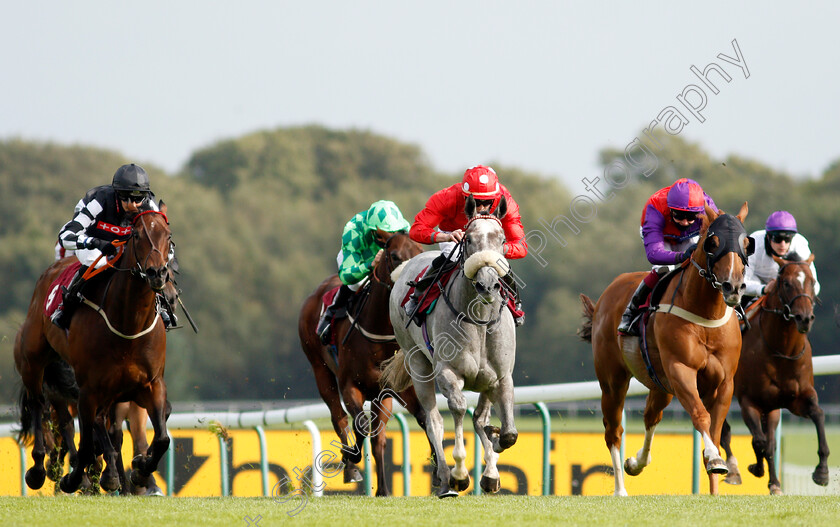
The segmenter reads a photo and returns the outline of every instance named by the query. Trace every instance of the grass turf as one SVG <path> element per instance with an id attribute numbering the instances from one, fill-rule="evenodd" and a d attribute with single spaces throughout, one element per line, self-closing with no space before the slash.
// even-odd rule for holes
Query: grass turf
<path id="1" fill-rule="evenodd" d="M 69 525 L 75 526 L 198 525 L 205 527 L 220 525 L 259 525 L 264 527 L 287 521 L 298 521 L 308 525 L 335 525 L 347 522 L 382 525 L 470 525 L 515 523 L 533 525 L 652 525 L 699 524 L 720 526 L 769 525 L 836 526 L 840 521 L 840 502 L 836 497 L 764 496 L 642 496 L 625 498 L 596 497 L 463 496 L 456 499 L 439 500 L 434 497 L 399 498 L 331 497 L 312 499 L 292 518 L 286 512 L 302 502 L 281 504 L 267 498 L 158 498 L 73 496 L 42 498 L 0 498 L 0 525 L 42 526 Z"/>

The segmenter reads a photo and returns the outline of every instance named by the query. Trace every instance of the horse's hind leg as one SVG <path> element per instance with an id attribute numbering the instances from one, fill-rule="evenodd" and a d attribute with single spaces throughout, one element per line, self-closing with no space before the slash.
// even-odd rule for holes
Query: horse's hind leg
<path id="1" fill-rule="evenodd" d="M 480 483 L 482 490 L 489 493 L 494 493 L 500 491 L 500 478 L 497 466 L 497 462 L 499 455 L 494 449 L 492 441 L 488 437 L 487 430 L 489 427 L 492 404 L 485 393 L 480 393 L 474 412 L 473 419 L 474 428 L 477 435 L 483 446 L 485 468 Z"/>
<path id="2" fill-rule="evenodd" d="M 389 496 L 390 494 L 385 467 L 385 452 L 387 441 L 385 429 L 390 416 L 392 415 L 392 397 L 386 397 L 382 400 L 377 400 L 373 402 L 371 412 L 373 417 L 371 425 L 372 432 L 371 437 L 371 442 L 374 460 L 376 465 L 377 481 L 377 487 L 376 496 Z"/>
<path id="3" fill-rule="evenodd" d="M 722 428 L 720 444 L 726 455 L 726 462 L 729 472 L 723 482 L 734 485 L 740 485 L 742 481 L 738 466 L 738 462 L 731 449 L 731 428 L 727 420 L 724 420 Z"/>
<path id="4" fill-rule="evenodd" d="M 663 409 L 670 403 L 672 396 L 665 392 L 658 390 L 651 390 L 647 397 L 644 415 L 645 431 L 645 439 L 642 447 L 637 453 L 636 457 L 628 457 L 624 464 L 624 468 L 628 475 L 639 475 L 647 465 L 651 464 L 651 445 L 656 425 L 661 421 Z"/>
<path id="5" fill-rule="evenodd" d="M 398 394 L 401 403 L 415 418 L 418 424 L 425 433 L 428 425 L 428 416 L 422 406 L 419 402 L 413 387 L 412 387 Z M 432 472 L 432 487 L 440 487 L 440 482 L 438 478 L 437 472 Z M 430 450 L 432 458 L 432 464 L 436 465 L 437 462 L 435 457 L 434 448 L 430 443 Z"/>
<path id="6" fill-rule="evenodd" d="M 61 478 L 60 485 L 61 492 L 74 493 L 81 484 L 87 467 L 95 461 L 94 448 L 94 424 L 96 417 L 97 402 L 95 396 L 82 388 L 79 397 L 79 408 L 80 438 L 77 458 L 70 473 Z"/>
<path id="7" fill-rule="evenodd" d="M 812 475 L 812 480 L 817 484 L 823 486 L 827 486 L 829 482 L 829 477 L 827 459 L 830 453 L 826 437 L 823 410 L 819 407 L 816 393 L 812 387 L 810 389 L 802 392 L 791 408 L 792 412 L 797 415 L 810 418 L 815 425 L 818 438 L 818 451 L 819 461 Z"/>
<path id="8" fill-rule="evenodd" d="M 777 409 L 767 413 L 765 428 L 767 439 L 767 444 L 765 454 L 767 462 L 769 479 L 768 484 L 769 491 L 771 495 L 782 495 L 781 485 L 777 475 L 775 454 L 776 450 L 776 444 L 775 431 L 781 417 L 781 410 Z"/>

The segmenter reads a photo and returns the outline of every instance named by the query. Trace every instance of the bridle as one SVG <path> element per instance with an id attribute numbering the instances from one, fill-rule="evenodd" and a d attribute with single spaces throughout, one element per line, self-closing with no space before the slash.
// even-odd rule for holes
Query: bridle
<path id="1" fill-rule="evenodd" d="M 390 279 L 391 274 L 395 268 L 392 266 L 391 261 L 389 247 L 392 240 L 399 234 L 408 234 L 404 231 L 398 231 L 391 234 L 382 245 L 383 253 L 382 257 L 371 274 L 372 280 L 384 287 L 390 292 L 394 286 Z M 383 260 L 385 261 L 384 265 L 385 267 L 386 277 L 385 281 L 376 275 L 379 269 L 383 264 Z"/>
<path id="2" fill-rule="evenodd" d="M 714 265 L 726 254 L 734 252 L 740 257 L 743 264 L 748 266 L 748 256 L 754 252 L 755 244 L 754 239 L 748 236 L 742 223 L 733 216 L 726 214 L 722 214 L 711 223 L 708 227 L 702 249 L 706 255 L 706 267 L 702 268 L 693 258 L 693 254 L 689 259 L 690 263 L 698 270 L 699 275 L 703 278 L 716 290 L 722 292 L 723 282 L 718 279 L 713 270 Z M 717 248 L 712 249 L 709 242 L 714 235 L 720 242 Z M 742 241 L 748 239 L 748 246 L 745 252 Z"/>
<path id="3" fill-rule="evenodd" d="M 786 302 L 782 296 L 781 289 L 781 284 L 778 278 L 781 277 L 783 270 L 790 265 L 809 265 L 808 262 L 800 261 L 802 262 L 790 262 L 780 267 L 777 277 L 776 289 L 775 293 L 782 307 L 781 309 L 771 308 L 765 307 L 766 303 L 760 307 L 764 311 L 781 316 L 785 321 L 789 321 L 793 319 L 792 306 L 797 299 L 803 297 L 808 299 L 813 306 L 816 302 L 815 298 L 806 293 L 795 295 L 793 298 Z"/>

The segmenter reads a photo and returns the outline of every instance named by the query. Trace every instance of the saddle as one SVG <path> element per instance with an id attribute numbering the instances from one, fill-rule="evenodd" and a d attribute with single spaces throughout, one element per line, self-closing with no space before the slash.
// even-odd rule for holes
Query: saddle
<path id="1" fill-rule="evenodd" d="M 330 321 L 329 332 L 329 344 L 332 350 L 337 346 L 336 321 L 347 317 L 350 312 L 357 316 L 363 304 L 363 300 L 369 292 L 371 284 L 369 282 L 351 297 L 346 306 L 340 308 L 336 310 L 334 315 Z M 325 292 L 321 299 L 321 307 L 319 315 L 322 316 L 326 310 L 333 302 L 341 286 L 337 286 Z"/>
<path id="2" fill-rule="evenodd" d="M 63 293 L 70 284 L 77 271 L 81 266 L 81 262 L 77 261 L 67 267 L 50 286 L 49 293 L 46 298 L 44 307 L 46 317 L 51 317 L 58 307 L 63 301 Z"/>
<path id="3" fill-rule="evenodd" d="M 428 267 L 423 268 L 413 281 L 407 282 L 410 287 L 401 302 L 401 307 L 405 306 L 411 296 L 418 288 L 422 291 L 426 291 L 425 296 L 415 312 L 414 321 L 420 326 L 428 314 L 432 312 L 441 294 L 458 268 L 458 262 L 450 262 L 445 264 L 440 272 L 440 277 L 436 285 L 432 286 L 432 283 L 438 275 L 437 270 L 428 274 L 432 276 L 424 276 Z"/>

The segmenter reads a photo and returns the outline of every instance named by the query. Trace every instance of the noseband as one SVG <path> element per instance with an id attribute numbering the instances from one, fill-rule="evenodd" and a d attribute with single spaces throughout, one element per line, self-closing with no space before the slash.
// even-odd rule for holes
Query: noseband
<path id="1" fill-rule="evenodd" d="M 748 256 L 754 253 L 755 241 L 748 236 L 742 223 L 734 216 L 727 214 L 722 214 L 712 222 L 707 231 L 705 240 L 703 244 L 703 250 L 706 255 L 706 269 L 702 268 L 691 256 L 689 259 L 691 263 L 698 271 L 701 277 L 705 278 L 716 290 L 721 291 L 722 283 L 714 274 L 713 267 L 722 257 L 729 253 L 737 253 L 744 265 L 748 265 Z M 716 236 L 719 241 L 718 247 L 713 249 L 710 243 L 712 236 Z M 745 238 L 749 240 L 747 250 L 743 250 L 743 242 Z"/>
<path id="2" fill-rule="evenodd" d="M 143 231 L 147 238 L 152 249 L 146 256 L 142 264 L 136 250 L 132 251 L 135 258 L 135 264 L 131 267 L 126 269 L 120 268 L 115 268 L 122 271 L 129 270 L 133 276 L 138 276 L 148 283 L 152 289 L 158 292 L 160 292 L 151 286 L 150 279 L 146 273 L 144 264 L 148 261 L 149 257 L 156 252 L 161 254 L 165 262 L 163 268 L 167 276 L 167 282 L 170 278 L 168 270 L 170 261 L 168 255 L 164 255 L 156 246 L 152 239 L 148 228 L 144 228 Z M 132 221 L 132 231 L 136 229 L 136 223 L 141 216 L 148 214 L 158 214 L 163 217 L 164 221 L 168 224 L 168 218 L 164 213 L 157 211 L 149 210 L 136 215 Z M 132 234 L 127 243 L 134 244 L 135 236 Z"/>

